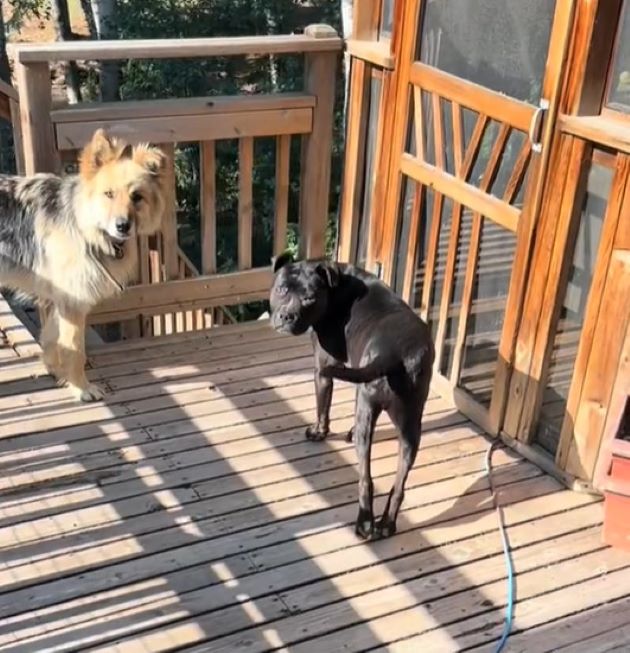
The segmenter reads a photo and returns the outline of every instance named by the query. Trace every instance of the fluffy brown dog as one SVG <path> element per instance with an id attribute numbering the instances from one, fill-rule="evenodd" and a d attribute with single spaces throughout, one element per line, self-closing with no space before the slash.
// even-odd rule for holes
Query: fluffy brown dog
<path id="1" fill-rule="evenodd" d="M 160 227 L 165 206 L 163 183 L 165 156 L 161 150 L 145 145 L 130 146 L 97 130 L 81 154 L 79 174 L 63 177 L 47 174 L 39 174 L 29 177 L 0 176 L 0 285 L 37 300 L 44 307 L 41 340 L 44 362 L 49 372 L 61 380 L 66 380 L 77 397 L 86 402 L 102 398 L 102 390 L 87 381 L 85 373 L 85 334 L 86 316 L 95 305 L 118 292 L 133 279 L 137 269 L 138 257 L 136 234 L 153 235 Z"/>

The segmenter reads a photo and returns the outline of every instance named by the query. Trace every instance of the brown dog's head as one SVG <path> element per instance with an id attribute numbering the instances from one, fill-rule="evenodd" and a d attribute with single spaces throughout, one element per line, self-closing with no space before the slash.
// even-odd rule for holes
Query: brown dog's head
<path id="1" fill-rule="evenodd" d="M 98 129 L 94 134 L 91 141 L 83 150 L 80 156 L 79 174 L 81 182 L 81 203 L 78 215 L 79 225 L 88 240 L 96 242 L 104 236 L 114 243 L 120 244 L 136 234 L 151 235 L 160 228 L 165 207 L 163 180 L 166 157 L 160 149 L 144 144 L 132 146 L 117 139 L 108 137 L 103 129 Z"/>

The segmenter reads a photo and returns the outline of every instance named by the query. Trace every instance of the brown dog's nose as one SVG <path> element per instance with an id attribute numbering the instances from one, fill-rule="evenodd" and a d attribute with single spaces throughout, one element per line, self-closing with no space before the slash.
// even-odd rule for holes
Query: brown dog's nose
<path id="1" fill-rule="evenodd" d="M 116 219 L 116 229 L 119 234 L 124 235 L 128 235 L 131 227 L 131 223 L 129 219 L 125 217 L 120 217 Z"/>

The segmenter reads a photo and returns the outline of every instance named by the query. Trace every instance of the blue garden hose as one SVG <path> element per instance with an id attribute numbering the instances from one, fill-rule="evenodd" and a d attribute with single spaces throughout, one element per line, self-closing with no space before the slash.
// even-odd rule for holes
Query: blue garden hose
<path id="1" fill-rule="evenodd" d="M 498 516 L 499 525 L 507 573 L 507 602 L 503 632 L 500 640 L 495 650 L 495 653 L 500 653 L 506 644 L 511 632 L 513 619 L 514 597 L 514 576 L 513 565 L 508 538 L 505 526 L 503 512 L 497 498 L 492 477 L 492 455 L 494 448 L 498 445 L 499 441 L 495 440 L 489 448 L 487 452 L 485 463 L 486 471 L 493 504 Z"/>

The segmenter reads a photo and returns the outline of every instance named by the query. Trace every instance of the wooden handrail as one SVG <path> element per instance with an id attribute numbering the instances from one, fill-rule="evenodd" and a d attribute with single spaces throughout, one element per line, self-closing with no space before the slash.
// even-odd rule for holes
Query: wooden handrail
<path id="1" fill-rule="evenodd" d="M 277 252 L 286 244 L 290 187 L 292 138 L 301 137 L 299 250 L 308 257 L 321 257 L 325 252 L 337 61 L 343 43 L 333 28 L 326 25 L 310 25 L 302 35 L 145 41 L 70 42 L 46 44 L 20 44 L 12 47 L 22 107 L 21 116 L 24 138 L 25 166 L 27 174 L 59 170 L 61 157 L 84 146 L 99 126 L 129 142 L 148 141 L 160 146 L 168 156 L 165 177 L 166 209 L 161 230 L 154 238 L 140 238 L 139 277 L 142 283 L 99 305 L 89 318 L 92 324 L 122 322 L 128 338 L 204 328 L 214 323 L 215 316 L 226 307 L 267 298 L 271 281 L 271 270 L 264 268 L 249 269 L 254 263 L 254 138 L 276 137 L 274 232 L 273 250 Z M 304 53 L 304 81 L 303 92 L 130 101 L 111 104 L 84 104 L 52 111 L 50 62 L 81 59 L 101 60 L 144 59 L 280 54 L 284 53 Z M 216 211 L 217 197 L 216 142 L 238 140 L 239 191 L 238 210 L 238 272 L 216 275 Z M 181 142 L 199 142 L 199 201 L 202 266 L 198 272 L 178 246 L 174 144 Z"/>
<path id="2" fill-rule="evenodd" d="M 0 80 L 0 95 L 4 96 L 15 101 L 18 101 L 18 94 L 14 87 L 2 80 Z"/>
<path id="3" fill-rule="evenodd" d="M 292 54 L 319 52 L 339 52 L 342 48 L 342 39 L 337 36 L 316 36 L 316 26 L 310 26 L 311 31 L 302 35 L 284 35 L 174 39 L 77 41 L 45 43 L 11 44 L 8 49 L 18 62 L 22 64 L 80 60 L 121 60 L 125 59 L 202 58 L 221 56 Z M 326 28 L 330 32 L 329 26 L 321 26 Z"/>

